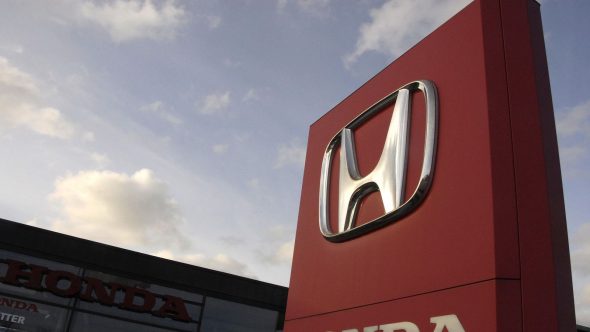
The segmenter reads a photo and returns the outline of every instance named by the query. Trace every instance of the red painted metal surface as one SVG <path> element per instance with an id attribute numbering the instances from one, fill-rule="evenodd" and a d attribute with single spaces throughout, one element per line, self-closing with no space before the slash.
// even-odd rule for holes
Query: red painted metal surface
<path id="1" fill-rule="evenodd" d="M 296 319 L 288 322 L 287 331 L 331 331 L 338 332 L 348 329 L 356 329 L 361 332 L 366 327 L 401 322 L 410 322 L 414 324 L 422 331 L 433 332 L 435 327 L 429 320 L 434 317 L 450 314 L 457 314 L 465 331 L 489 332 L 498 331 L 518 331 L 512 327 L 521 325 L 519 286 L 518 281 L 488 281 L 454 289 L 419 295 L 394 301 L 389 301 L 351 309 L 327 313 L 302 319 Z M 501 320 L 496 319 L 500 316 Z"/>
<path id="2" fill-rule="evenodd" d="M 501 4 L 506 58 L 507 85 L 510 97 L 510 112 L 515 160 L 515 175 L 517 194 L 521 265 L 521 281 L 523 297 L 523 314 L 526 331 L 575 331 L 569 253 L 557 143 L 539 6 L 536 2 L 503 0 Z"/>
<path id="3" fill-rule="evenodd" d="M 379 73 L 311 126 L 309 137 L 286 319 L 285 331 L 334 331 L 400 321 L 412 321 L 423 331 L 432 331 L 429 318 L 442 314 L 456 314 L 467 331 L 574 331 L 569 258 L 554 125 L 538 4 L 527 0 L 480 0 L 474 2 Z M 440 115 L 436 164 L 433 183 L 426 199 L 414 212 L 396 223 L 360 237 L 340 243 L 332 243 L 323 238 L 318 227 L 320 170 L 324 152 L 332 137 L 346 124 L 378 100 L 407 83 L 419 79 L 429 79 L 438 87 Z M 392 110 L 370 120 L 355 132 L 360 171 L 362 175 L 372 170 L 379 157 Z M 407 195 L 413 191 L 421 165 L 423 149 L 424 105 L 416 103 L 413 109 L 410 144 Z M 368 220 L 383 214 L 378 196 L 373 195 L 362 206 L 358 218 Z M 335 198 L 330 204 L 332 219 L 337 215 Z M 337 181 L 332 181 L 331 191 L 338 190 Z M 336 179 L 338 168 L 336 162 L 332 176 Z"/>

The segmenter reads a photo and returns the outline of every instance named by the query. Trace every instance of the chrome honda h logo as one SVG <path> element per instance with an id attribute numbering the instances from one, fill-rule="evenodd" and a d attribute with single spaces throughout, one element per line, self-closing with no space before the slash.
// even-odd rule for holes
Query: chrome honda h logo
<path id="1" fill-rule="evenodd" d="M 361 235 L 399 220 L 417 207 L 425 197 L 432 181 L 435 157 L 438 110 L 437 93 L 432 81 L 420 80 L 408 84 L 393 92 L 366 110 L 344 127 L 330 142 L 325 152 L 322 164 L 320 184 L 320 229 L 325 238 L 333 242 L 341 242 Z M 376 166 L 368 175 L 361 177 L 358 169 L 354 143 L 354 130 L 383 110 L 392 106 L 395 101 L 395 105 L 382 153 Z M 425 141 L 421 175 L 416 189 L 408 200 L 404 201 L 408 147 L 411 114 L 410 109 L 411 94 L 420 90 L 425 98 L 426 112 Z M 338 203 L 338 231 L 333 231 L 329 220 L 330 179 L 333 157 L 338 146 L 340 150 L 339 184 Z M 385 211 L 384 215 L 361 225 L 356 225 L 356 216 L 361 202 L 369 194 L 379 190 Z"/>

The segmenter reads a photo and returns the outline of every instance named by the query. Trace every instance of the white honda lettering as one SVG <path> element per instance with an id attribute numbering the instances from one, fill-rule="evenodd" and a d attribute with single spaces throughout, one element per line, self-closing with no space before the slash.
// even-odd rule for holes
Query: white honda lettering
<path id="1" fill-rule="evenodd" d="M 465 332 L 465 331 L 457 316 L 455 315 L 446 315 L 444 316 L 432 317 L 430 320 L 431 323 L 436 324 L 434 332 L 444 332 L 446 327 L 448 332 Z"/>
<path id="2" fill-rule="evenodd" d="M 456 315 L 451 314 L 449 315 L 438 316 L 430 318 L 430 322 L 435 325 L 433 332 L 466 332 Z M 411 322 L 398 322 L 396 323 L 384 324 L 373 326 L 364 327 L 362 331 L 365 332 L 420 332 L 420 331 L 417 325 Z M 342 330 L 341 332 L 360 332 L 355 328 Z M 331 330 L 326 332 L 332 332 Z"/>

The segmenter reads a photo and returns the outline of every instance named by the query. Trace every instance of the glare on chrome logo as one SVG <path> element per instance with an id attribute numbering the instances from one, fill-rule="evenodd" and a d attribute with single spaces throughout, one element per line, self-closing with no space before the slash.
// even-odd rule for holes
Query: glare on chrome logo
<path id="1" fill-rule="evenodd" d="M 328 145 L 324 154 L 321 170 L 319 204 L 319 223 L 321 232 L 326 239 L 333 242 L 342 242 L 359 236 L 397 221 L 412 212 L 424 199 L 431 185 L 434 168 L 437 138 L 438 114 L 438 102 L 437 91 L 434 83 L 428 80 L 419 80 L 407 84 L 382 99 L 359 115 L 338 132 Z M 394 107 L 383 150 L 376 166 L 368 175 L 361 176 L 358 169 L 354 140 L 354 130 L 388 107 Z M 424 97 L 426 108 L 425 142 L 421 173 L 417 186 L 409 199 L 404 200 L 411 114 L 411 95 L 420 91 Z M 332 230 L 329 213 L 330 197 L 330 178 L 334 155 L 340 146 L 340 153 L 338 208 L 338 230 Z M 357 226 L 356 218 L 361 202 L 371 193 L 376 191 L 380 194 L 385 212 L 382 216 Z"/>

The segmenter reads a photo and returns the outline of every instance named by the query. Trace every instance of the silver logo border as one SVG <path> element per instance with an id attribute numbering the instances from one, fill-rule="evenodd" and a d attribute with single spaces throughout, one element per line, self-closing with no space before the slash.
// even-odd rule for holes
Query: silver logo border
<path id="1" fill-rule="evenodd" d="M 406 84 L 388 95 L 367 109 L 350 122 L 335 135 L 327 146 L 322 162 L 320 182 L 319 209 L 319 227 L 322 234 L 328 241 L 337 243 L 349 240 L 360 236 L 396 222 L 410 213 L 420 205 L 425 198 L 432 184 L 435 162 L 437 141 L 438 119 L 438 96 L 436 87 L 431 80 L 418 80 Z M 426 107 L 426 124 L 424 148 L 424 156 L 420 178 L 417 186 L 411 197 L 396 209 L 364 224 L 349 229 L 339 233 L 333 233 L 330 225 L 329 206 L 329 195 L 331 167 L 335 151 L 341 143 L 342 131 L 346 129 L 354 130 L 374 116 L 391 105 L 397 98 L 398 92 L 407 88 L 410 92 L 421 91 L 424 95 Z"/>

